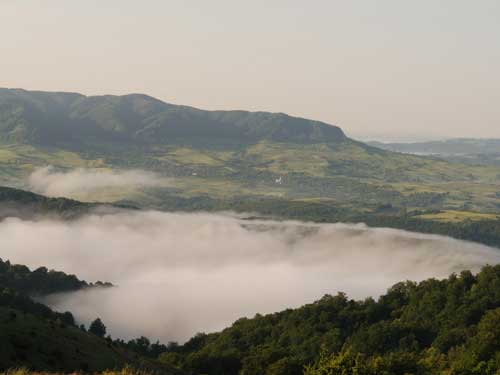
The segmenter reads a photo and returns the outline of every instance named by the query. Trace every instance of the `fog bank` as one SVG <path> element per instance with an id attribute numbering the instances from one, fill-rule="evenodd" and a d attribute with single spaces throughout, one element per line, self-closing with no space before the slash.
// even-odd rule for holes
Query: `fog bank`
<path id="1" fill-rule="evenodd" d="M 49 166 L 37 169 L 29 176 L 28 183 L 31 190 L 44 195 L 52 197 L 60 197 L 77 198 L 83 193 L 91 193 L 97 190 L 107 188 L 117 188 L 156 186 L 164 186 L 169 184 L 169 179 L 161 177 L 151 172 L 139 170 L 116 171 L 97 169 L 88 169 L 80 168 L 69 171 L 57 171 L 53 167 Z"/>
<path id="2" fill-rule="evenodd" d="M 151 212 L 123 212 L 106 215 L 90 215 L 74 222 L 42 221 L 33 222 L 10 218 L 0 223 L 0 257 L 32 267 L 45 266 L 75 274 L 88 281 L 104 280 L 117 284 L 116 288 L 86 291 L 49 297 L 48 302 L 56 309 L 72 311 L 80 322 L 86 323 L 98 316 L 102 318 L 113 337 L 129 338 L 145 335 L 153 339 L 183 341 L 199 331 L 211 331 L 223 328 L 239 317 L 271 312 L 312 302 L 327 293 L 332 294 L 343 291 L 355 299 L 379 295 L 394 283 L 407 279 L 419 280 L 431 277 L 447 277 L 450 273 L 468 269 L 476 271 L 484 264 L 500 263 L 500 252 L 489 247 L 442 237 L 416 234 L 387 229 L 370 229 L 360 225 L 328 224 L 304 224 L 292 222 L 247 221 L 224 215 Z"/>

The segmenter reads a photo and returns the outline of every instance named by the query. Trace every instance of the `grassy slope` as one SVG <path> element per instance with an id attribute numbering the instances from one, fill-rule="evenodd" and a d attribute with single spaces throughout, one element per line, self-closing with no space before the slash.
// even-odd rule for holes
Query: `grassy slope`
<path id="1" fill-rule="evenodd" d="M 449 163 L 435 159 L 375 151 L 360 146 L 355 143 L 347 143 L 333 149 L 329 144 L 300 145 L 276 143 L 265 141 L 237 150 L 200 149 L 184 146 L 165 146 L 143 151 L 140 157 L 127 157 L 119 152 L 94 154 L 92 159 L 85 159 L 86 155 L 71 151 L 21 145 L 4 146 L 10 157 L 0 159 L 0 175 L 5 184 L 27 187 L 24 182 L 33 169 L 38 166 L 52 165 L 63 168 L 116 168 L 136 168 L 152 170 L 175 178 L 166 186 L 162 190 L 174 191 L 183 196 L 209 195 L 216 197 L 253 195 L 274 196 L 296 199 L 322 198 L 355 203 L 390 203 L 411 208 L 423 207 L 413 199 L 419 194 L 446 195 L 434 208 L 496 212 L 500 203 L 497 193 L 500 189 L 500 167 L 476 167 Z M 144 189 L 114 191 L 110 189 L 94 195 L 83 194 L 75 197 L 86 200 L 115 201 L 123 199 L 142 200 Z M 284 178 L 280 186 L 274 182 L 280 175 Z"/>

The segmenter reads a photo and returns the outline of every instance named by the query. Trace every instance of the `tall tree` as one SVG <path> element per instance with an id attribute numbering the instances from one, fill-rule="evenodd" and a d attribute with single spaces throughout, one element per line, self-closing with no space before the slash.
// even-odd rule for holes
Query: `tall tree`
<path id="1" fill-rule="evenodd" d="M 104 337 L 106 334 L 106 327 L 103 323 L 100 318 L 96 318 L 91 324 L 88 331 L 98 336 L 99 337 Z"/>

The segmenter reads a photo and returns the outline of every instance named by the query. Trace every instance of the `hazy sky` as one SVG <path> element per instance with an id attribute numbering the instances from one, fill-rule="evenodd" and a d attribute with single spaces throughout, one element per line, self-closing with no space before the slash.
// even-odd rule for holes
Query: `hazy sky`
<path id="1" fill-rule="evenodd" d="M 447 136 L 500 136 L 500 0 L 343 1 L 325 0 L 256 0 L 248 1 L 226 0 L 0 0 L 0 86 L 31 89 L 76 91 L 88 94 L 143 92 L 167 101 L 210 109 L 239 109 L 277 111 L 321 120 L 341 126 L 349 135 L 376 138 L 425 138 Z"/>

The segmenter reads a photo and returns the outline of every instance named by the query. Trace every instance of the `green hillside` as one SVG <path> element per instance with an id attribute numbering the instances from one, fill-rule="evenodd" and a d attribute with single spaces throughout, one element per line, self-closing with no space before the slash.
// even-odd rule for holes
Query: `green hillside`
<path id="1" fill-rule="evenodd" d="M 276 113 L 233 111 L 208 111 L 165 103 L 146 95 L 104 96 L 88 97 L 79 94 L 36 92 L 0 88 L 0 178 L 5 185 L 29 189 L 26 179 L 36 167 L 52 165 L 62 171 L 77 168 L 91 168 L 105 173 L 112 169 L 144 169 L 170 178 L 169 183 L 155 188 L 126 188 L 101 190 L 93 195 L 75 195 L 77 199 L 107 201 L 130 201 L 154 207 L 170 196 L 187 198 L 209 197 L 218 199 L 272 197 L 289 200 L 333 202 L 361 212 L 370 207 L 390 205 L 409 210 L 428 209 L 497 213 L 500 206 L 500 167 L 494 165 L 476 166 L 460 163 L 450 163 L 441 159 L 389 152 L 348 138 L 340 128 L 319 122 Z"/>
<path id="2" fill-rule="evenodd" d="M 58 371 L 66 373 L 76 371 L 85 371 L 92 372 L 120 368 L 127 365 L 152 370 L 164 374 L 177 374 L 178 372 L 151 359 L 145 358 L 118 345 L 110 340 L 103 339 L 89 332 L 85 332 L 73 325 L 70 321 L 64 320 L 65 316 L 51 312 L 48 308 L 44 308 L 25 297 L 17 296 L 13 292 L 0 288 L 0 354 L 0 371 L 12 368 L 24 367 L 40 371 Z M 11 302 L 15 297 L 16 303 Z"/>

